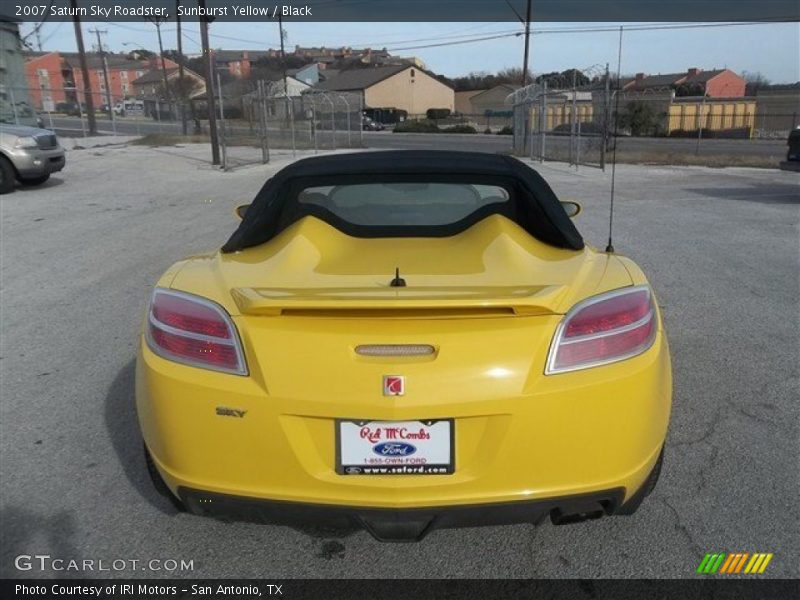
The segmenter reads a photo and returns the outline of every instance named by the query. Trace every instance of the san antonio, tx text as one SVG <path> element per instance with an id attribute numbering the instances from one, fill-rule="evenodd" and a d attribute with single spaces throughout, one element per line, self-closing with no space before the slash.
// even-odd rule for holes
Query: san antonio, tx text
<path id="1" fill-rule="evenodd" d="M 73 597 L 88 596 L 96 597 L 121 595 L 150 596 L 177 596 L 179 592 L 184 596 L 229 596 L 235 598 L 250 596 L 260 597 L 265 596 L 283 596 L 282 585 L 274 584 L 248 585 L 226 585 L 220 584 L 213 586 L 193 585 L 182 588 L 172 585 L 121 584 L 99 585 L 75 585 L 53 584 L 48 586 L 44 585 L 35 585 L 15 584 L 15 595 L 40 596 L 50 597 L 59 596 Z"/>

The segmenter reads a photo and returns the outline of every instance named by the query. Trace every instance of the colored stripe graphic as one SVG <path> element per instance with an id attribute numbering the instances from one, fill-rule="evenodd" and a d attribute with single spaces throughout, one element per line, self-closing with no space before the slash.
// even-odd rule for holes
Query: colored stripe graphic
<path id="1" fill-rule="evenodd" d="M 696 571 L 698 573 L 705 573 L 705 570 L 708 563 L 710 561 L 711 555 L 710 553 L 706 553 Z"/>
<path id="2" fill-rule="evenodd" d="M 733 553 L 729 555 L 729 559 L 725 563 L 720 571 L 721 574 L 730 573 L 735 569 L 738 562 L 741 557 L 741 553 Z"/>
<path id="3" fill-rule="evenodd" d="M 749 553 L 743 553 L 741 557 L 741 558 L 736 565 L 735 571 L 731 568 L 731 572 L 739 573 L 743 567 L 745 562 L 749 556 Z"/>
<path id="4" fill-rule="evenodd" d="M 773 553 L 767 553 L 763 561 L 760 566 L 759 570 L 757 571 L 759 574 L 764 572 L 764 571 L 771 560 L 773 556 Z"/>
<path id="5" fill-rule="evenodd" d="M 763 573 L 774 555 L 773 553 L 758 553 L 741 552 L 737 553 L 706 553 L 696 570 L 697 573 L 708 574 L 759 574 Z"/>
<path id="6" fill-rule="evenodd" d="M 727 573 L 730 567 L 737 555 L 735 554 L 729 554 L 727 559 L 724 563 L 720 571 L 720 573 Z"/>
<path id="7" fill-rule="evenodd" d="M 705 563 L 705 566 L 701 572 L 698 568 L 699 573 L 700 572 L 708 574 L 712 574 L 716 573 L 725 558 L 725 553 L 715 553 L 710 555 L 706 554 L 708 558 L 708 562 Z M 705 562 L 705 559 L 702 561 Z"/>

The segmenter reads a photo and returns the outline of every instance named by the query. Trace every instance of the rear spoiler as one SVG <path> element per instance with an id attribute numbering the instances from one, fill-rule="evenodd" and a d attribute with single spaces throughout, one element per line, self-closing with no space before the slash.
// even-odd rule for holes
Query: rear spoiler
<path id="1" fill-rule="evenodd" d="M 567 285 L 545 286 L 509 286 L 429 287 L 315 288 L 233 288 L 230 293 L 242 314 L 257 316 L 298 315 L 309 316 L 431 316 L 518 316 L 555 314 L 567 291 Z"/>

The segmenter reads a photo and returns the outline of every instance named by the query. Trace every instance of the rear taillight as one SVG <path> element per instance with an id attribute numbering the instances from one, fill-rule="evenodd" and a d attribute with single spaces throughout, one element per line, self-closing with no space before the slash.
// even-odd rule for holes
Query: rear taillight
<path id="1" fill-rule="evenodd" d="M 657 326 L 656 314 L 649 286 L 636 286 L 598 295 L 575 305 L 568 313 L 557 329 L 548 358 L 545 374 L 551 374 L 598 366 L 630 358 L 647 350 L 653 343 Z"/>
<path id="2" fill-rule="evenodd" d="M 206 299 L 186 293 L 156 288 L 149 305 L 146 339 L 151 350 L 163 358 L 198 367 L 242 375 L 248 375 L 241 345 L 235 328 L 229 316 L 222 307 Z"/>

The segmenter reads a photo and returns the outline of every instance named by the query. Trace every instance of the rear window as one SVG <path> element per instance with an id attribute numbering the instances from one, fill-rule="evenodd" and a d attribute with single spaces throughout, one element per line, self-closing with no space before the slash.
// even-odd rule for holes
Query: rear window
<path id="1" fill-rule="evenodd" d="M 509 193 L 504 187 L 495 185 L 456 183 L 372 183 L 307 187 L 301 190 L 297 197 L 298 204 L 310 207 L 320 207 L 347 222 L 357 225 L 381 227 L 410 226 L 438 226 L 451 224 L 461 221 L 479 209 L 494 204 L 504 204 L 510 199 Z"/>

